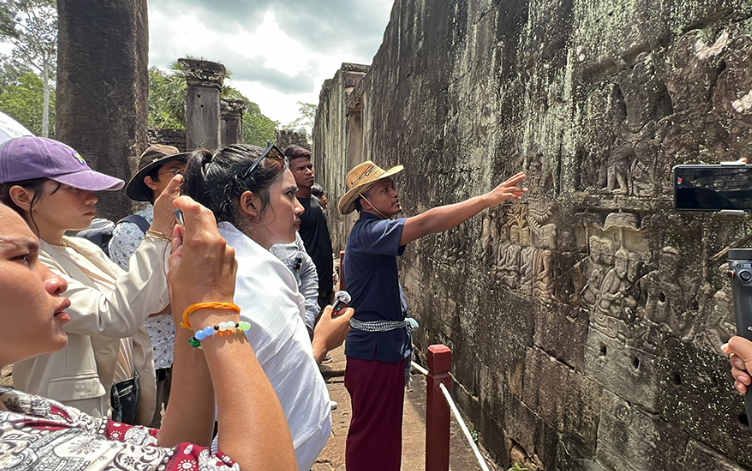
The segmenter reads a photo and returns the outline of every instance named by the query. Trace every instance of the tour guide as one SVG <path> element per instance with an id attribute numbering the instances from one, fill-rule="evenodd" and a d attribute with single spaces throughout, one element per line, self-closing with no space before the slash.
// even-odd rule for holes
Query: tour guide
<path id="1" fill-rule="evenodd" d="M 399 471 L 401 462 L 402 421 L 405 380 L 405 363 L 410 361 L 411 343 L 404 299 L 398 277 L 397 257 L 403 254 L 406 244 L 428 234 L 441 232 L 457 226 L 486 208 L 495 206 L 509 199 L 520 199 L 525 189 L 515 186 L 525 178 L 524 173 L 519 173 L 486 194 L 455 204 L 434 208 L 411 218 L 389 219 L 401 211 L 399 197 L 390 177 L 403 169 L 402 164 L 385 171 L 370 161 L 365 161 L 347 174 L 347 192 L 338 203 L 340 214 L 350 214 L 355 208 L 361 214 L 348 236 L 344 262 L 344 273 L 347 290 L 352 296 L 351 305 L 355 310 L 345 348 L 347 359 L 345 385 L 351 396 L 352 416 L 346 446 L 346 470 L 351 471 Z"/>

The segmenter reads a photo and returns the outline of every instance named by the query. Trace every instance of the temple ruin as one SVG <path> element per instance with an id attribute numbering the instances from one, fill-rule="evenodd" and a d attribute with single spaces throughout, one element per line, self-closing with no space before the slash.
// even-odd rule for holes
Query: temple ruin
<path id="1" fill-rule="evenodd" d="M 670 171 L 675 164 L 728 162 L 749 155 L 752 138 L 752 3 L 741 0 L 680 2 L 554 0 L 439 2 L 396 0 L 382 45 L 370 66 L 346 64 L 323 86 L 313 135 L 317 178 L 334 202 L 345 192 L 345 173 L 357 163 L 369 159 L 384 167 L 402 163 L 406 170 L 395 180 L 406 216 L 483 193 L 522 169 L 528 174 L 529 196 L 484 212 L 456 229 L 411 243 L 401 260 L 401 279 L 411 313 L 422 325 L 413 335 L 419 350 L 440 342 L 453 349 L 454 394 L 478 429 L 481 443 L 505 469 L 516 461 L 532 470 L 737 470 L 752 465 L 752 440 L 742 398 L 733 389 L 728 362 L 718 349 L 735 331 L 730 286 L 725 276 L 725 249 L 752 231 L 748 217 L 679 213 L 672 209 Z M 336 250 L 343 249 L 354 217 L 342 218 L 330 204 L 329 219 Z"/>

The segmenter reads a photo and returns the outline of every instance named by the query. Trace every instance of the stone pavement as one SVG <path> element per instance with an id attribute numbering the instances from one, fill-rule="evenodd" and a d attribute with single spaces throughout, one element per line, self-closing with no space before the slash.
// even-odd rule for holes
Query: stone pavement
<path id="1" fill-rule="evenodd" d="M 344 371 L 346 362 L 343 347 L 331 352 L 333 361 L 320 367 L 326 379 L 331 399 L 338 403 L 338 408 L 332 412 L 333 429 L 332 436 L 313 467 L 313 471 L 345 471 L 345 443 L 351 415 L 350 397 L 344 386 Z M 423 471 L 425 467 L 425 426 L 426 384 L 424 376 L 414 371 L 411 390 L 406 392 L 403 425 L 403 440 L 402 471 Z M 481 471 L 480 467 L 456 420 L 452 417 L 450 436 L 450 471 Z M 492 463 L 488 463 L 490 470 L 498 469 Z"/>

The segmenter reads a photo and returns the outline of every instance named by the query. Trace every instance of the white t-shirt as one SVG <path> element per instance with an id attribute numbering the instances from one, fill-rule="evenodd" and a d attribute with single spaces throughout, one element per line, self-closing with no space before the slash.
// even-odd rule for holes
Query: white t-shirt
<path id="1" fill-rule="evenodd" d="M 300 470 L 309 470 L 328 439 L 331 431 L 331 415 L 329 394 L 324 380 L 314 359 L 310 340 L 303 320 L 304 308 L 304 297 L 299 293 L 293 273 L 270 252 L 228 223 L 223 221 L 219 226 L 219 232 L 235 250 L 238 263 L 235 294 L 235 303 L 241 308 L 240 319 L 251 323 L 247 336 L 257 358 L 275 391 L 285 414 L 291 433 Z"/>

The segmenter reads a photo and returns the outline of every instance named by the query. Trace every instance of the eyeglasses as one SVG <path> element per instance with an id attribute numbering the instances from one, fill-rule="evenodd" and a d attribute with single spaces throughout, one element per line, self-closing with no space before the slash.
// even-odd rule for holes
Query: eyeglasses
<path id="1" fill-rule="evenodd" d="M 255 169 L 265 157 L 275 160 L 280 161 L 284 161 L 285 157 L 283 153 L 270 142 L 268 142 L 268 146 L 261 156 L 256 159 L 248 168 L 243 171 L 241 175 L 242 179 L 246 179 Z"/>
<path id="2" fill-rule="evenodd" d="M 158 172 L 158 175 L 170 175 L 174 177 L 178 175 L 185 175 L 185 168 L 179 168 L 175 169 L 162 172 Z"/>

